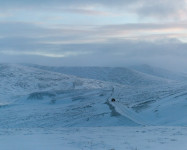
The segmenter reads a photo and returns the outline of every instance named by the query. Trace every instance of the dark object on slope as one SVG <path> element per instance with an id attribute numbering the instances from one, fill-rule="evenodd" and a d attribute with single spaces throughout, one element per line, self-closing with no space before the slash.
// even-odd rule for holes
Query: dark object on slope
<path id="1" fill-rule="evenodd" d="M 117 101 L 113 98 L 110 100 L 113 102 Z"/>

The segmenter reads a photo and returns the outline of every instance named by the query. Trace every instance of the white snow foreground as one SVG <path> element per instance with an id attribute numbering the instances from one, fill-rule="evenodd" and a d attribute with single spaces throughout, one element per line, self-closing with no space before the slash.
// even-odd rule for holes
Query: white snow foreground
<path id="1" fill-rule="evenodd" d="M 5 150 L 62 150 L 70 149 L 75 150 L 83 149 L 87 150 L 91 149 L 104 150 L 184 150 L 187 146 L 184 141 L 187 139 L 187 118 L 186 120 L 187 112 L 187 88 L 186 75 L 175 74 L 162 70 L 160 73 L 158 68 L 154 70 L 138 68 L 137 71 L 125 68 L 104 68 L 100 67 L 74 68 L 69 67 L 61 68 L 56 68 L 50 67 L 0 64 L 0 146 Z M 113 97 L 117 100 L 114 102 L 110 101 Z"/>
<path id="2" fill-rule="evenodd" d="M 17 129 L 1 130 L 0 141 L 1 149 L 6 150 L 186 150 L 187 144 L 187 128 L 177 127 L 97 127 L 95 128 L 91 127 L 83 128 L 75 128 L 41 129 Z"/>

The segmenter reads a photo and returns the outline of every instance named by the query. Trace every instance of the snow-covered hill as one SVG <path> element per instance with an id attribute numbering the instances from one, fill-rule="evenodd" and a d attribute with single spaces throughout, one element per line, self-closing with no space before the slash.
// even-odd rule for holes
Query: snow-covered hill
<path id="1" fill-rule="evenodd" d="M 187 123 L 185 106 L 186 104 L 185 100 L 186 84 L 178 81 L 174 81 L 135 71 L 125 68 L 113 68 L 83 67 L 81 68 L 63 67 L 58 70 L 57 68 L 36 66 L 30 66 L 10 64 L 0 64 L 0 89 L 1 112 L 0 121 L 0 127 L 61 127 L 72 126 L 76 127 L 81 126 L 127 126 L 150 125 L 186 125 Z M 176 116 L 173 120 L 166 114 L 176 113 L 181 109 L 180 117 Z M 117 100 L 114 103 L 110 101 L 113 96 Z M 68 73 L 68 75 L 63 74 L 58 72 Z M 174 105 L 176 109 L 173 108 Z"/>
<path id="2" fill-rule="evenodd" d="M 130 120 L 130 119 L 119 114 L 107 103 L 108 98 L 109 98 L 114 87 L 123 87 L 118 84 L 113 84 L 106 82 L 96 80 L 79 78 L 71 75 L 66 75 L 25 66 L 19 65 L 13 65 L 1 64 L 0 70 L 1 70 L 0 74 L 1 78 L 0 83 L 0 96 L 1 104 L 0 127 L 8 127 L 6 128 L 15 127 L 19 128 L 22 127 L 54 127 L 77 126 L 109 126 L 128 125 L 133 126 L 137 124 Z"/>
<path id="3" fill-rule="evenodd" d="M 145 65 L 133 66 L 131 66 L 131 68 L 137 71 L 147 74 L 158 77 L 166 79 L 178 81 L 183 81 L 181 82 L 187 81 L 187 74 L 185 73 L 180 73 L 164 69 L 160 68 L 147 65 L 143 64 Z"/>
<path id="4" fill-rule="evenodd" d="M 36 143 L 38 149 L 46 149 L 55 145 L 55 149 L 61 149 L 65 144 L 67 149 L 116 149 L 124 149 L 124 146 L 127 150 L 144 149 L 152 149 L 156 146 L 170 149 L 176 140 L 183 139 L 182 131 L 186 132 L 186 129 L 177 126 L 187 126 L 187 121 L 186 117 L 187 113 L 187 84 L 184 74 L 171 74 L 167 71 L 152 70 L 130 68 L 84 67 L 47 67 L 34 65 L 0 64 L 0 129 L 4 130 L 2 137 L 5 139 L 3 144 L 7 143 L 11 139 L 10 135 L 17 137 L 20 139 L 30 137 L 31 141 L 27 143 Z M 46 137 L 47 144 L 42 145 L 40 139 L 40 144 L 32 139 L 39 137 Z M 150 138 L 155 141 L 150 145 Z M 114 103 L 110 100 L 115 97 Z M 126 142 L 120 140 L 125 138 Z M 134 142 L 140 140 L 142 141 L 138 143 Z M 51 139 L 55 140 L 50 144 Z M 139 138 L 134 140 L 134 136 Z M 170 138 L 170 136 L 175 136 L 175 138 Z M 18 140 L 13 144 L 18 144 Z M 176 126 L 171 128 L 167 126 Z M 105 139 L 103 142 L 100 138 Z M 161 139 L 164 135 L 165 139 Z M 75 132 L 77 136 L 73 135 Z M 180 144 L 179 140 L 177 144 Z"/>
<path id="5" fill-rule="evenodd" d="M 110 67 L 53 67 L 34 65 L 27 65 L 30 66 L 44 70 L 45 70 L 62 73 L 72 75 L 74 75 L 82 78 L 93 79 L 104 81 L 112 82 L 126 85 L 135 86 L 146 86 L 158 84 L 166 84 L 169 82 L 173 82 L 173 80 L 163 78 L 158 76 L 154 76 L 154 75 L 141 72 L 134 70 L 130 68 Z"/>
<path id="6" fill-rule="evenodd" d="M 144 64 L 143 66 L 127 68 L 93 67 L 56 67 L 34 66 L 34 67 L 42 69 L 47 70 L 69 74 L 72 74 L 81 77 L 88 78 L 92 78 L 100 80 L 109 81 L 109 82 L 122 84 L 127 86 L 115 86 L 110 98 L 115 97 L 118 101 L 114 103 L 109 102 L 113 107 L 119 114 L 128 118 L 134 122 L 138 124 L 147 125 L 180 125 L 184 126 L 187 125 L 187 120 L 185 117 L 187 112 L 185 109 L 186 101 L 185 103 L 187 87 L 186 81 L 187 77 L 186 74 L 177 73 L 163 69 L 149 66 Z"/>
<path id="7" fill-rule="evenodd" d="M 1 64 L 0 67 L 0 79 L 1 77 L 0 86 L 1 87 L 0 94 L 2 100 L 5 96 L 13 97 L 11 96 L 18 95 L 24 95 L 32 92 L 47 91 L 53 90 L 54 91 L 62 90 L 79 89 L 91 89 L 104 88 L 110 86 L 100 81 L 83 79 L 70 75 L 66 75 L 48 71 L 46 71 L 30 67 L 22 66 L 23 65 L 7 64 Z"/>

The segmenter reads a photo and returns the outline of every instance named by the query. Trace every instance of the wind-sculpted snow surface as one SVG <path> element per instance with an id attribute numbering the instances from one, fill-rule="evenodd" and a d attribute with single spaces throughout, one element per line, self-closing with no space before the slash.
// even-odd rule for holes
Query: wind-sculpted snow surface
<path id="1" fill-rule="evenodd" d="M 43 129 L 0 129 L 1 134 L 0 139 L 0 144 L 2 149 L 9 150 L 56 150 L 185 150 L 187 146 L 186 139 L 187 141 L 187 128 L 177 127 L 87 127 L 82 127 L 80 128 L 59 128 L 51 129 L 53 128 Z"/>

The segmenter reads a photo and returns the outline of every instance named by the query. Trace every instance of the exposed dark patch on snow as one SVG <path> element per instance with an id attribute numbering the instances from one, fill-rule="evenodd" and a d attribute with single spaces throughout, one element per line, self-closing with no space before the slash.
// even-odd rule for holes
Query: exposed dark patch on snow
<path id="1" fill-rule="evenodd" d="M 28 99 L 34 100 L 32 99 L 36 100 L 40 100 L 45 98 L 46 97 L 51 97 L 49 98 L 55 97 L 55 94 L 48 92 L 36 92 L 29 94 Z"/>
<path id="2" fill-rule="evenodd" d="M 150 107 L 150 103 L 151 104 L 155 102 L 155 100 L 151 100 L 143 102 L 137 104 L 131 107 L 137 112 L 141 112 L 140 111 Z"/>

